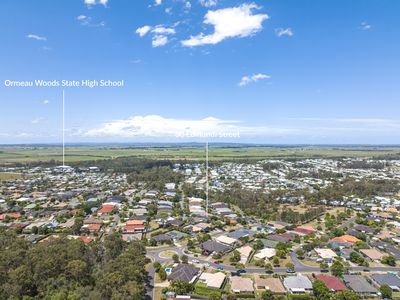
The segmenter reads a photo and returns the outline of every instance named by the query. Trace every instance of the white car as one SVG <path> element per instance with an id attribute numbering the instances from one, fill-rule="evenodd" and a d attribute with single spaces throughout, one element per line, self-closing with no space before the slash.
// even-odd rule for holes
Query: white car
<path id="1" fill-rule="evenodd" d="M 199 260 L 198 259 L 194 259 L 193 258 L 192 263 L 199 263 Z"/>
<path id="2" fill-rule="evenodd" d="M 209 267 L 211 265 L 207 262 L 203 263 L 204 266 Z"/>

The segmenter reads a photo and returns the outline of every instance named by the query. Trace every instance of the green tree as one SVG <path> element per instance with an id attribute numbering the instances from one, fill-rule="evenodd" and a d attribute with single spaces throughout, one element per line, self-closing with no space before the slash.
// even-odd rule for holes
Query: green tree
<path id="1" fill-rule="evenodd" d="M 188 256 L 184 254 L 182 255 L 181 256 L 181 262 L 185 264 L 189 263 L 188 262 Z"/>
<path id="2" fill-rule="evenodd" d="M 153 268 L 154 268 L 156 272 L 160 272 L 159 271 L 161 268 L 161 263 L 157 261 L 153 263 Z"/>
<path id="3" fill-rule="evenodd" d="M 396 266 L 396 261 L 394 257 L 390 255 L 386 255 L 388 256 L 384 256 L 381 260 L 382 263 L 385 264 L 389 265 L 390 266 Z"/>
<path id="4" fill-rule="evenodd" d="M 170 287 L 175 293 L 180 294 L 186 294 L 192 292 L 194 289 L 194 285 L 190 283 L 180 280 L 174 280 L 170 283 Z"/>
<path id="5" fill-rule="evenodd" d="M 386 299 L 392 299 L 392 289 L 387 285 L 382 285 L 379 290 L 380 290 L 381 293 L 383 298 Z"/>
<path id="6" fill-rule="evenodd" d="M 342 277 L 344 273 L 344 267 L 342 263 L 338 260 L 335 260 L 332 265 L 331 267 L 331 271 L 332 275 L 336 276 L 337 277 Z"/>
<path id="7" fill-rule="evenodd" d="M 174 262 L 175 263 L 179 263 L 180 262 L 178 254 L 174 253 L 172 257 L 172 258 Z"/>
<path id="8" fill-rule="evenodd" d="M 330 298 L 330 292 L 328 288 L 323 281 L 319 280 L 315 280 L 313 283 L 313 293 L 317 300 L 329 300 Z"/>
<path id="9" fill-rule="evenodd" d="M 158 273 L 160 280 L 165 281 L 167 277 L 167 272 L 166 274 L 165 268 L 160 268 L 158 272 Z"/>
<path id="10" fill-rule="evenodd" d="M 334 294 L 333 294 L 332 298 L 335 300 L 359 300 L 361 299 L 359 295 L 354 292 L 353 292 L 349 290 L 345 290 L 345 291 L 338 292 Z"/>
<path id="11" fill-rule="evenodd" d="M 273 293 L 269 290 L 265 290 L 267 291 L 262 292 L 261 297 L 262 300 L 273 300 L 274 298 Z"/>

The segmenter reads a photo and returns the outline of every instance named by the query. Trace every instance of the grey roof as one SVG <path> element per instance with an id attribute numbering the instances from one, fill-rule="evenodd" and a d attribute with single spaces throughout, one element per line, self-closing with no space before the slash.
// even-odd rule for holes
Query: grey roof
<path id="1" fill-rule="evenodd" d="M 176 230 L 172 230 L 174 231 L 171 231 L 165 234 L 172 237 L 173 238 L 181 239 L 186 237 L 187 236 L 189 235 L 187 234 Z"/>
<path id="2" fill-rule="evenodd" d="M 221 243 L 220 243 L 210 240 L 207 241 L 202 243 L 201 246 L 202 249 L 208 252 L 217 252 L 224 253 L 230 250 L 230 247 Z"/>
<path id="3" fill-rule="evenodd" d="M 400 279 L 397 275 L 393 274 L 374 274 L 370 276 L 375 282 L 381 286 L 381 285 L 385 285 L 385 284 L 391 287 L 395 287 L 398 289 L 400 286 Z"/>
<path id="4" fill-rule="evenodd" d="M 245 229 L 243 230 L 239 230 L 231 232 L 227 234 L 228 237 L 238 239 L 242 237 L 248 236 L 250 237 L 254 235 L 254 233 L 249 230 L 245 230 Z"/>
<path id="5" fill-rule="evenodd" d="M 344 275 L 343 278 L 345 284 L 355 292 L 360 293 L 378 293 L 377 289 L 372 286 L 363 276 L 359 275 Z"/>
<path id="6" fill-rule="evenodd" d="M 172 241 L 172 237 L 168 235 L 164 234 L 160 234 L 160 235 L 153 236 L 152 239 L 153 239 L 157 242 L 168 241 Z"/>
<path id="7" fill-rule="evenodd" d="M 190 264 L 179 264 L 177 267 L 173 268 L 172 273 L 168 276 L 168 280 L 180 280 L 184 281 L 189 282 L 199 273 L 200 269 Z"/>
<path id="8" fill-rule="evenodd" d="M 284 283 L 287 288 L 292 289 L 312 289 L 312 284 L 308 277 L 307 277 L 303 275 L 298 275 L 296 276 L 288 277 L 284 279 Z"/>

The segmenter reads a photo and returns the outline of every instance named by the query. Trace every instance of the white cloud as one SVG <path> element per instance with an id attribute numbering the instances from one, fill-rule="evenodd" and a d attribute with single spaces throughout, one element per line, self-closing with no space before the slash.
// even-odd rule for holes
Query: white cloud
<path id="1" fill-rule="evenodd" d="M 258 73 L 260 74 L 256 74 L 249 76 L 243 76 L 240 81 L 238 85 L 242 87 L 247 85 L 250 83 L 259 81 L 259 80 L 271 78 L 271 76 L 269 75 Z"/>
<path id="2" fill-rule="evenodd" d="M 169 28 L 165 27 L 162 25 L 158 25 L 152 29 L 151 32 L 155 34 L 175 34 L 176 32 L 174 28 Z"/>
<path id="3" fill-rule="evenodd" d="M 108 0 L 84 0 L 84 2 L 86 5 L 90 7 L 90 6 L 98 4 L 103 4 L 101 5 L 106 6 L 108 2 Z"/>
<path id="4" fill-rule="evenodd" d="M 94 23 L 92 22 L 92 18 L 88 16 L 83 15 L 79 15 L 76 19 L 81 25 L 93 27 L 101 27 L 105 26 L 105 22 L 103 21 L 98 23 Z"/>
<path id="5" fill-rule="evenodd" d="M 34 39 L 40 41 L 47 41 L 47 38 L 46 37 L 33 34 L 29 34 L 25 37 L 32 39 Z"/>
<path id="6" fill-rule="evenodd" d="M 153 27 L 152 27 L 148 25 L 141 27 L 136 30 L 136 33 L 141 37 L 145 36 L 149 31 L 152 35 L 152 46 L 154 47 L 158 47 L 166 45 L 168 43 L 168 39 L 167 35 L 173 35 L 177 33 L 173 27 L 164 27 L 166 26 L 160 24 Z"/>
<path id="7" fill-rule="evenodd" d="M 43 105 L 46 105 L 50 103 L 50 101 L 48 100 L 43 100 L 42 104 L 43 102 Z"/>
<path id="8" fill-rule="evenodd" d="M 276 28 L 275 31 L 275 33 L 278 37 L 285 36 L 285 35 L 290 37 L 294 35 L 294 34 L 291 28 Z"/>
<path id="9" fill-rule="evenodd" d="M 140 37 L 142 37 L 146 35 L 151 29 L 151 26 L 145 25 L 145 26 L 137 28 L 136 33 L 139 34 Z"/>
<path id="10" fill-rule="evenodd" d="M 104 124 L 97 128 L 86 131 L 83 135 L 86 137 L 117 137 L 121 138 L 144 137 L 186 137 L 190 136 L 195 137 L 210 136 L 213 134 L 217 135 L 227 133 L 239 133 L 239 135 L 274 135 L 296 133 L 297 129 L 278 128 L 263 126 L 244 126 L 238 121 L 223 120 L 211 117 L 198 120 L 166 118 L 156 115 L 148 115 L 146 116 L 133 116 L 127 119 L 112 121 Z"/>
<path id="11" fill-rule="evenodd" d="M 162 0 L 155 0 L 155 4 L 153 5 L 158 6 L 162 4 Z"/>
<path id="12" fill-rule="evenodd" d="M 166 36 L 160 35 L 155 35 L 152 40 L 152 46 L 154 47 L 158 47 L 166 45 L 168 42 L 168 38 Z"/>
<path id="13" fill-rule="evenodd" d="M 41 122 L 41 121 L 45 119 L 41 117 L 37 118 L 36 118 L 31 121 L 32 124 L 37 124 Z"/>
<path id="14" fill-rule="evenodd" d="M 172 13 L 172 7 L 169 7 L 165 9 L 165 13 L 169 14 L 170 16 Z"/>
<path id="15" fill-rule="evenodd" d="M 184 6 L 186 10 L 190 10 L 192 6 L 190 2 L 188 1 L 186 1 L 185 4 L 185 6 Z"/>
<path id="16" fill-rule="evenodd" d="M 371 25 L 364 21 L 364 22 L 361 23 L 359 28 L 363 30 L 369 30 L 373 27 Z"/>
<path id="17" fill-rule="evenodd" d="M 267 14 L 253 14 L 253 9 L 261 9 L 256 4 L 252 3 L 250 4 L 243 4 L 237 7 L 227 8 L 212 11 L 208 11 L 204 18 L 204 24 L 210 25 L 214 26 L 214 32 L 208 35 L 201 33 L 196 36 L 192 36 L 188 39 L 181 42 L 183 46 L 191 47 L 212 44 L 216 44 L 227 38 L 251 36 L 261 30 L 263 21 L 269 18 Z"/>
<path id="18" fill-rule="evenodd" d="M 218 2 L 217 0 L 199 0 L 199 2 L 203 7 L 207 7 L 207 8 L 215 6 L 219 3 Z"/>

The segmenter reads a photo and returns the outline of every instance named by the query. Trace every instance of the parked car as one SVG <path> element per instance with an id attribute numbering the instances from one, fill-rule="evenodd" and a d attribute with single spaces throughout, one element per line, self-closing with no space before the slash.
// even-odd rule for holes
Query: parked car
<path id="1" fill-rule="evenodd" d="M 224 269 L 223 266 L 218 266 L 217 270 L 218 269 L 219 270 L 223 270 Z"/>

